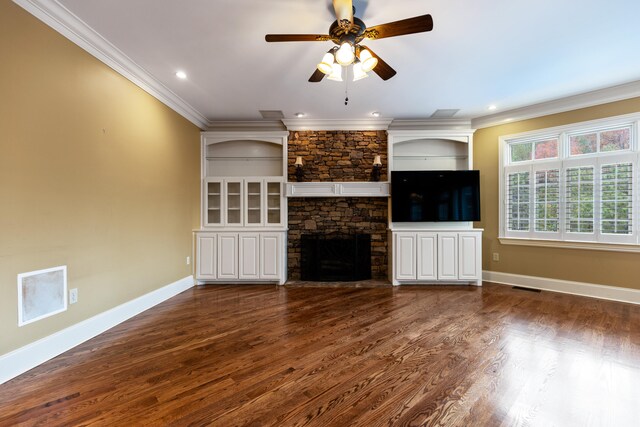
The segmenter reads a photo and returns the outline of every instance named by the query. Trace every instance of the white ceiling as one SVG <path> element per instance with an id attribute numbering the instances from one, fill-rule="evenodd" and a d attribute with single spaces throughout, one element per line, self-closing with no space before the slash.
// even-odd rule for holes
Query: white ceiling
<path id="1" fill-rule="evenodd" d="M 394 1 L 382 0 L 354 1 L 357 16 L 371 26 L 429 13 L 434 19 L 434 31 L 367 42 L 369 46 L 399 73 L 385 83 L 375 74 L 364 80 L 348 83 L 349 106 L 344 106 L 345 84 L 324 79 L 321 83 L 308 83 L 308 79 L 331 42 L 266 43 L 263 36 L 268 33 L 326 33 L 334 18 L 329 0 L 58 0 L 65 7 L 210 121 L 262 119 L 259 110 L 282 110 L 286 118 L 293 118 L 296 112 L 305 112 L 310 119 L 365 119 L 375 110 L 384 117 L 398 119 L 427 119 L 438 109 L 461 109 L 454 118 L 469 119 L 489 115 L 488 106 L 495 103 L 498 112 L 640 80 L 640 24 L 640 0 L 412 0 Z M 173 73 L 182 69 L 189 75 L 187 80 L 178 80 Z"/>

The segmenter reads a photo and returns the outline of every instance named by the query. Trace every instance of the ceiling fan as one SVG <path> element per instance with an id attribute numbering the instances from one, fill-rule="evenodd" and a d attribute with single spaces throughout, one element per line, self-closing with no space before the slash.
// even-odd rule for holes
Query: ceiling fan
<path id="1" fill-rule="evenodd" d="M 373 71 L 386 81 L 395 75 L 396 71 L 365 45 L 359 44 L 366 39 L 373 40 L 410 34 L 431 31 L 433 27 L 432 17 L 428 14 L 375 26 L 367 28 L 362 20 L 354 16 L 355 10 L 352 0 L 333 0 L 333 7 L 336 15 L 336 19 L 329 28 L 329 34 L 267 34 L 264 39 L 268 42 L 325 41 L 331 41 L 337 45 L 331 48 L 325 55 L 310 78 L 308 82 L 320 82 L 327 74 L 329 79 L 342 81 L 341 68 L 353 63 L 354 81 L 366 76 L 366 72 Z"/>

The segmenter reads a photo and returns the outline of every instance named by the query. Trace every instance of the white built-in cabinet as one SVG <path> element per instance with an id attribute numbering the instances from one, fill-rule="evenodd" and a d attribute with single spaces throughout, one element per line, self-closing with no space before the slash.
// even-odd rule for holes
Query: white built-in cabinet
<path id="1" fill-rule="evenodd" d="M 286 281 L 285 272 L 286 264 L 284 255 L 286 250 L 286 232 L 221 232 L 197 231 L 197 278 L 202 281 L 235 282 L 242 281 L 249 282 L 262 281 L 277 282 L 282 285 Z"/>
<path id="2" fill-rule="evenodd" d="M 283 196 L 283 178 L 272 178 L 256 177 L 243 179 L 231 178 L 206 178 L 204 183 L 206 193 L 203 201 L 204 205 L 203 221 L 205 227 L 228 226 L 262 226 L 285 227 L 282 204 Z"/>
<path id="3" fill-rule="evenodd" d="M 410 231 L 406 230 L 391 233 L 393 258 L 392 267 L 392 280 L 395 285 L 406 283 L 433 283 L 437 282 L 456 283 L 473 283 L 481 286 L 481 273 L 482 251 L 481 242 L 482 230 L 475 229 L 462 231 L 440 231 L 436 232 L 418 230 Z"/>
<path id="4" fill-rule="evenodd" d="M 196 249 L 196 277 L 198 283 L 219 282 L 275 282 L 281 284 L 286 283 L 286 200 L 284 196 L 284 186 L 286 175 L 287 132 L 216 132 L 202 133 L 202 205 L 201 228 L 195 231 Z"/>
<path id="5" fill-rule="evenodd" d="M 389 223 L 389 242 L 390 246 L 389 263 L 389 277 L 394 285 L 424 283 L 476 284 L 480 286 L 482 282 L 482 229 L 473 229 L 473 222 L 462 223 Z M 472 130 L 389 130 L 389 171 L 430 170 L 458 170 L 473 169 Z"/>

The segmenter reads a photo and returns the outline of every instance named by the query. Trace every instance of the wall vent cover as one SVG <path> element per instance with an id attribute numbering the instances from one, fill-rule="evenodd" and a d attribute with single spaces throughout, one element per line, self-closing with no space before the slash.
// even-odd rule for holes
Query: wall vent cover
<path id="1" fill-rule="evenodd" d="M 17 278 L 18 292 L 18 325 L 22 326 L 42 319 L 67 310 L 67 270 L 66 265 L 52 268 L 18 274 Z"/>
<path id="2" fill-rule="evenodd" d="M 284 115 L 282 111 L 280 110 L 259 110 L 260 113 L 263 119 L 269 119 L 274 120 L 283 119 Z"/>
<path id="3" fill-rule="evenodd" d="M 461 110 L 457 109 L 437 109 L 431 116 L 431 118 L 438 118 L 442 119 L 447 118 L 452 118 Z"/>

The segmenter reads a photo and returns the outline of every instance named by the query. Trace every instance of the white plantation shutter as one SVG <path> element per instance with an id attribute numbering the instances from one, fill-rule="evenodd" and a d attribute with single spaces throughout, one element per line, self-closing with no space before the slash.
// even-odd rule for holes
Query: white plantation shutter
<path id="1" fill-rule="evenodd" d="M 560 203 L 561 197 L 560 190 L 561 166 L 559 162 L 533 166 L 533 183 L 534 195 L 533 193 L 534 234 L 540 234 L 536 237 L 547 239 L 560 239 Z"/>
<path id="2" fill-rule="evenodd" d="M 634 229 L 634 214 L 636 217 L 635 204 L 637 188 L 637 173 L 634 166 L 637 155 L 633 154 L 624 154 L 604 157 L 599 160 L 599 208 L 598 212 L 599 222 L 599 241 L 604 241 L 620 243 L 632 243 L 636 241 Z"/>
<path id="3" fill-rule="evenodd" d="M 595 232 L 595 185 L 596 169 L 595 165 L 576 165 L 565 169 L 565 230 L 570 240 L 594 240 Z"/>
<path id="4" fill-rule="evenodd" d="M 611 243 L 635 243 L 637 238 L 634 229 L 634 223 L 636 192 L 636 173 L 634 165 L 637 155 L 632 153 L 596 156 L 588 158 L 567 160 L 564 165 L 564 240 L 589 241 Z"/>
<path id="5" fill-rule="evenodd" d="M 632 164 L 627 163 L 625 164 L 615 164 L 603 165 L 601 168 L 601 232 L 608 234 L 631 234 L 632 228 Z"/>
<path id="6" fill-rule="evenodd" d="M 513 236 L 522 236 L 528 234 L 531 228 L 531 174 L 530 167 L 511 167 L 506 174 L 506 195 L 505 199 L 506 229 L 507 234 Z"/>

